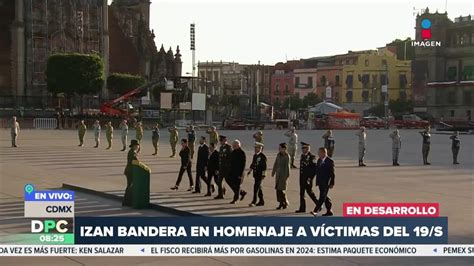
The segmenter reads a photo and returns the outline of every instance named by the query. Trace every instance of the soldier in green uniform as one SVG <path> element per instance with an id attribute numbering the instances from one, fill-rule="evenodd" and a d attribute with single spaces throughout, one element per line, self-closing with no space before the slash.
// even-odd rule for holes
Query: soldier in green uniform
<path id="1" fill-rule="evenodd" d="M 196 136 L 195 134 L 195 130 L 194 126 L 190 125 L 186 130 L 186 131 L 188 135 L 188 146 L 190 150 L 190 154 L 191 158 L 192 159 L 194 155 L 195 145 Z"/>
<path id="2" fill-rule="evenodd" d="M 460 148 L 460 143 L 459 132 L 457 131 L 455 131 L 452 136 L 450 136 L 451 141 L 452 139 L 452 146 L 453 160 L 453 164 L 459 164 L 458 159 L 458 155 Z"/>
<path id="3" fill-rule="evenodd" d="M 77 146 L 82 147 L 84 146 L 84 137 L 86 133 L 87 129 L 87 127 L 84 122 L 84 120 L 81 120 L 78 129 L 78 133 L 80 144 Z"/>
<path id="4" fill-rule="evenodd" d="M 136 140 L 131 140 L 130 146 L 130 149 L 127 155 L 127 164 L 124 171 L 124 175 L 126 176 L 127 184 L 125 192 L 123 199 L 122 206 L 132 206 L 132 189 L 133 183 L 132 170 L 132 166 L 134 163 L 134 161 L 138 161 L 138 160 L 137 156 L 140 150 L 140 145 L 138 141 Z"/>
<path id="5" fill-rule="evenodd" d="M 172 151 L 172 155 L 169 157 L 172 158 L 176 156 L 176 146 L 178 142 L 179 136 L 178 130 L 177 130 L 176 126 L 173 126 L 168 129 L 168 130 L 170 133 L 170 143 Z"/>
<path id="6" fill-rule="evenodd" d="M 11 135 L 12 147 L 17 147 L 16 140 L 17 142 L 17 138 L 20 131 L 20 127 L 18 122 L 16 116 L 14 116 L 12 117 L 11 130 Z"/>
<path id="7" fill-rule="evenodd" d="M 207 131 L 207 132 L 209 135 L 209 140 L 210 144 L 218 145 L 218 140 L 219 136 L 217 130 L 215 126 L 211 126 Z"/>
<path id="8" fill-rule="evenodd" d="M 255 140 L 255 142 L 258 142 L 263 144 L 264 142 L 263 132 L 261 131 L 256 132 L 253 136 L 253 137 Z"/>
<path id="9" fill-rule="evenodd" d="M 279 151 L 276 157 L 273 168 L 272 172 L 272 176 L 275 176 L 275 185 L 277 201 L 279 202 L 279 206 L 275 209 L 281 210 L 279 209 L 285 209 L 288 207 L 289 203 L 286 196 L 286 192 L 289 178 L 290 174 L 290 157 L 287 151 L 287 143 L 279 143 Z"/>
<path id="10" fill-rule="evenodd" d="M 327 130 L 327 131 L 322 137 L 324 140 L 324 146 L 327 150 L 327 155 L 332 158 L 335 146 L 335 140 L 333 136 L 332 130 Z"/>
<path id="11" fill-rule="evenodd" d="M 225 192 L 225 188 L 223 188 L 223 179 L 230 185 L 229 176 L 231 168 L 230 155 L 232 152 L 232 147 L 228 144 L 226 136 L 221 135 L 219 138 L 220 143 L 219 156 L 219 164 L 218 177 L 216 182 L 218 189 L 218 195 L 213 199 L 223 199 Z"/>
<path id="12" fill-rule="evenodd" d="M 136 139 L 137 139 L 140 144 L 143 137 L 143 127 L 142 122 L 138 122 L 135 128 L 136 132 Z"/>
<path id="13" fill-rule="evenodd" d="M 105 149 L 111 149 L 112 145 L 112 142 L 114 129 L 112 125 L 112 122 L 109 121 L 106 125 L 106 138 L 108 143 L 108 147 Z"/>
<path id="14" fill-rule="evenodd" d="M 428 161 L 428 157 L 430 149 L 430 138 L 431 140 L 430 128 L 431 127 L 427 126 L 424 131 L 419 132 L 423 139 L 422 150 L 423 161 L 424 165 L 430 165 L 430 163 Z"/>
<path id="15" fill-rule="evenodd" d="M 252 162 L 250 166 L 250 169 L 247 174 L 248 176 L 252 171 L 254 179 L 254 190 L 253 199 L 249 206 L 251 207 L 258 206 L 264 206 L 264 198 L 262 188 L 262 182 L 266 175 L 267 164 L 267 160 L 266 156 L 262 152 L 264 146 L 262 143 L 256 142 L 255 145 L 255 153 L 253 157 Z M 257 200 L 257 195 L 258 197 L 258 203 Z"/>

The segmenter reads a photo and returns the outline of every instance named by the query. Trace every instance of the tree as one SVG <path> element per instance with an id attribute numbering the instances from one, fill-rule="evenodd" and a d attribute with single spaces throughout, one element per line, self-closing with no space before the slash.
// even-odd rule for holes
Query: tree
<path id="1" fill-rule="evenodd" d="M 395 46 L 397 50 L 397 59 L 400 60 L 413 60 L 415 51 L 414 47 L 411 44 L 412 39 L 409 36 L 407 39 L 403 40 L 397 39 L 386 45 L 389 46 Z M 406 56 L 405 53 L 405 48 L 406 50 Z"/>
<path id="2" fill-rule="evenodd" d="M 144 85 L 146 81 L 143 77 L 137 75 L 133 75 L 121 73 L 112 73 L 107 79 L 107 88 L 112 92 L 116 94 L 122 95 L 128 91 Z M 142 96 L 147 93 L 145 91 L 140 94 L 140 96 Z"/>
<path id="3" fill-rule="evenodd" d="M 48 90 L 54 94 L 63 93 L 70 95 L 76 94 L 81 95 L 98 93 L 102 88 L 104 81 L 104 68 L 102 59 L 99 55 L 91 54 L 66 53 L 64 54 L 55 54 L 48 57 L 46 74 Z"/>
<path id="4" fill-rule="evenodd" d="M 321 99 L 316 93 L 308 93 L 303 99 L 302 103 L 304 107 L 311 106 L 313 106 L 323 101 Z"/>
<path id="5" fill-rule="evenodd" d="M 400 114 L 404 114 L 411 113 L 413 110 L 413 104 L 411 100 L 405 100 L 400 98 L 396 100 L 390 100 L 389 105 L 389 109 L 390 109 L 392 113 L 397 115 Z"/>
<path id="6" fill-rule="evenodd" d="M 285 99 L 285 100 L 283 104 L 283 107 L 288 108 L 291 110 L 297 110 L 303 107 L 303 102 L 299 97 L 299 95 L 292 95 Z"/>

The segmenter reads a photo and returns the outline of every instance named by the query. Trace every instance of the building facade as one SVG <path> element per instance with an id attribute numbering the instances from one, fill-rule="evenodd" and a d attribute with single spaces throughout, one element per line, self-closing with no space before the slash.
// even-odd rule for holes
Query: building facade
<path id="1" fill-rule="evenodd" d="M 301 69 L 304 65 L 304 61 L 300 60 L 292 60 L 285 63 L 277 63 L 274 68 L 271 78 L 271 83 L 270 100 L 272 105 L 279 104 L 283 104 L 285 100 L 295 93 L 295 77 L 294 73 L 295 69 Z"/>
<path id="2" fill-rule="evenodd" d="M 307 95 L 310 93 L 317 93 L 317 69 L 315 68 L 303 68 L 301 69 L 296 69 L 293 71 L 294 81 L 294 94 L 298 95 L 300 99 L 302 99 Z"/>

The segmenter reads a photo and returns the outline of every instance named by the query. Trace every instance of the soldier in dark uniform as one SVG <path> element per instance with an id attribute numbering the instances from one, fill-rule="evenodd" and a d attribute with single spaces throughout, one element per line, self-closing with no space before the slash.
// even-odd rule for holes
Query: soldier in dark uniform
<path id="1" fill-rule="evenodd" d="M 249 175 L 253 171 L 254 183 L 254 191 L 253 199 L 249 206 L 251 207 L 258 206 L 264 206 L 264 201 L 262 188 L 261 184 L 266 175 L 267 164 L 267 160 L 266 156 L 262 152 L 264 144 L 257 142 L 255 144 L 255 153 L 253 157 L 249 172 L 246 174 Z M 257 195 L 259 200 L 257 204 Z"/>
<path id="2" fill-rule="evenodd" d="M 206 181 L 206 169 L 208 163 L 209 149 L 209 148 L 206 144 L 206 138 L 202 135 L 199 140 L 200 145 L 198 149 L 196 167 L 196 172 L 195 189 L 193 193 L 200 193 L 201 191 L 201 178 Z"/>
<path id="3" fill-rule="evenodd" d="M 296 213 L 302 213 L 306 212 L 305 194 L 306 192 L 316 205 L 317 203 L 317 199 L 312 189 L 313 180 L 315 176 L 316 172 L 316 157 L 310 151 L 310 144 L 303 142 L 301 142 L 302 148 L 302 153 L 300 161 L 300 178 L 299 182 L 300 190 L 300 205 L 298 210 L 296 210 Z"/>
<path id="4" fill-rule="evenodd" d="M 460 148 L 460 143 L 459 132 L 457 131 L 455 131 L 452 136 L 450 136 L 451 141 L 452 139 L 452 146 L 453 160 L 453 164 L 459 164 L 458 159 L 458 155 Z"/>
<path id="5" fill-rule="evenodd" d="M 247 192 L 241 189 L 241 185 L 243 181 L 246 162 L 246 157 L 245 153 L 241 148 L 241 144 L 239 140 L 235 140 L 232 145 L 233 150 L 230 156 L 230 170 L 228 180 L 228 182 L 232 189 L 234 193 L 233 199 L 229 204 L 235 204 L 239 199 L 239 195 L 242 202 Z"/>
<path id="6" fill-rule="evenodd" d="M 134 160 L 138 161 L 137 154 L 138 154 L 140 149 L 139 142 L 136 140 L 131 140 L 130 146 L 130 149 L 127 155 L 127 163 L 126 167 L 124 171 L 124 175 L 126 175 L 127 182 L 127 186 L 125 192 L 122 204 L 122 206 L 132 206 L 132 187 L 133 185 L 132 180 L 133 182 L 132 173 L 132 165 Z"/>
<path id="7" fill-rule="evenodd" d="M 196 139 L 195 131 L 194 126 L 191 125 L 190 127 L 186 129 L 186 131 L 188 135 L 188 146 L 190 150 L 190 154 L 192 160 L 193 157 L 194 159 L 195 138 Z"/>
<path id="8" fill-rule="evenodd" d="M 330 198 L 328 195 L 329 189 L 333 188 L 335 184 L 335 177 L 334 162 L 327 154 L 326 148 L 322 147 L 318 149 L 318 159 L 316 169 L 316 186 L 319 187 L 320 196 L 315 208 L 311 213 L 315 216 L 321 211 L 323 203 L 325 205 L 327 212 L 321 216 L 332 216 L 333 214 L 331 207 L 332 207 L 332 203 Z"/>
<path id="9" fill-rule="evenodd" d="M 222 135 L 220 136 L 219 137 L 220 144 L 219 155 L 219 166 L 217 182 L 216 182 L 218 189 L 218 195 L 213 199 L 223 199 L 224 197 L 225 192 L 225 188 L 223 188 L 223 180 L 225 180 L 230 186 L 228 178 L 230 173 L 230 155 L 232 151 L 232 147 L 227 143 L 227 137 Z"/>
<path id="10" fill-rule="evenodd" d="M 208 177 L 206 181 L 207 189 L 207 194 L 204 196 L 211 196 L 215 189 L 213 184 L 212 183 L 213 178 L 215 183 L 219 182 L 218 181 L 219 159 L 219 153 L 215 148 L 216 144 L 212 142 L 209 146 L 209 157 L 208 161 L 207 166 Z"/>
<path id="11" fill-rule="evenodd" d="M 193 185 L 193 181 L 191 171 L 191 164 L 190 151 L 188 146 L 187 145 L 187 139 L 182 139 L 181 142 L 182 148 L 179 154 L 179 155 L 181 159 L 181 165 L 177 180 L 175 186 L 170 188 L 172 190 L 178 190 L 178 188 L 182 179 L 182 177 L 185 171 L 186 171 L 189 179 L 190 186 L 188 190 L 186 191 L 192 191 L 194 187 Z"/>
<path id="12" fill-rule="evenodd" d="M 423 161 L 424 165 L 430 165 L 429 161 L 428 163 L 428 158 L 430 147 L 430 139 L 431 137 L 430 132 L 430 128 L 431 127 L 427 126 L 424 131 L 419 132 L 423 139 L 422 150 Z"/>

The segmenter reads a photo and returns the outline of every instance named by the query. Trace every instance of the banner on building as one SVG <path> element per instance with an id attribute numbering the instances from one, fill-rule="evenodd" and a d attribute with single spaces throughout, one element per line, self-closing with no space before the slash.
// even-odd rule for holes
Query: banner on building
<path id="1" fill-rule="evenodd" d="M 163 93 L 163 92 L 159 95 L 161 95 L 161 98 L 160 103 L 161 109 L 172 109 L 172 93 Z"/>
<path id="2" fill-rule="evenodd" d="M 200 93 L 193 93 L 192 96 L 192 110 L 198 110 L 202 111 L 206 110 L 206 94 Z"/>

